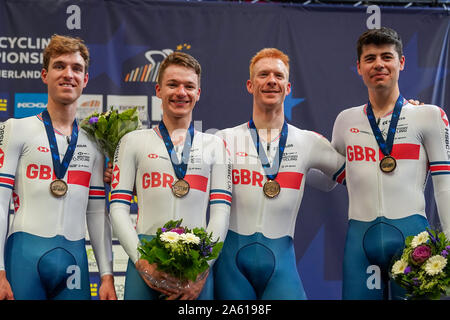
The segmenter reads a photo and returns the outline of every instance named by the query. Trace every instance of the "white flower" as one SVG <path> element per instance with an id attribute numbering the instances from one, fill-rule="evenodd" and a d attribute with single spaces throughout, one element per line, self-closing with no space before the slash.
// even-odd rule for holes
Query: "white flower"
<path id="1" fill-rule="evenodd" d="M 160 235 L 160 240 L 165 242 L 174 243 L 179 241 L 180 239 L 180 235 L 175 232 L 167 231 L 169 232 L 165 232 Z"/>
<path id="2" fill-rule="evenodd" d="M 181 240 L 185 242 L 186 243 L 190 243 L 199 244 L 200 240 L 201 239 L 194 234 L 192 233 L 185 233 L 181 235 L 180 236 Z"/>
<path id="3" fill-rule="evenodd" d="M 430 257 L 424 266 L 424 268 L 427 274 L 432 276 L 435 275 L 439 274 L 443 270 L 447 263 L 447 261 L 443 256 L 439 255 L 435 255 L 435 256 Z"/>
<path id="4" fill-rule="evenodd" d="M 429 238 L 429 235 L 427 231 L 423 231 L 414 237 L 411 243 L 412 248 L 415 248 L 420 245 L 427 242 Z"/>
<path id="5" fill-rule="evenodd" d="M 405 269 L 408 265 L 408 262 L 404 260 L 401 259 L 401 260 L 396 261 L 392 267 L 392 269 L 391 271 L 394 275 L 403 274 Z"/>

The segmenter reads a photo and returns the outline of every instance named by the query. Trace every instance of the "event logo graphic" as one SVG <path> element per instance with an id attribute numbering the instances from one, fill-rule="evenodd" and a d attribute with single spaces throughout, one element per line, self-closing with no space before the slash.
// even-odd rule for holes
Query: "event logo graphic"
<path id="1" fill-rule="evenodd" d="M 171 49 L 165 49 L 161 50 L 152 50 L 145 52 L 145 57 L 149 63 L 142 66 L 137 67 L 128 72 L 125 76 L 124 81 L 127 82 L 156 82 L 156 78 L 158 73 L 159 67 L 163 59 L 174 51 Z M 159 61 L 156 59 L 159 55 Z"/>
<path id="2" fill-rule="evenodd" d="M 169 55 L 175 51 L 171 49 L 163 49 L 161 50 L 152 50 L 146 51 L 144 55 L 148 63 L 134 68 L 130 70 L 126 73 L 124 78 L 124 82 L 157 82 L 157 76 L 161 62 Z M 178 44 L 176 47 L 176 51 L 187 50 L 191 50 L 191 45 L 187 43 L 182 44 Z"/>

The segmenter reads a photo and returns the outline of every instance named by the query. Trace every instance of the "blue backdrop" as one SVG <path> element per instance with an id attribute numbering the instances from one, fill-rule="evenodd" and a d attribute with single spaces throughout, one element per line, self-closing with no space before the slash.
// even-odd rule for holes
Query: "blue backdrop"
<path id="1" fill-rule="evenodd" d="M 213 2 L 185 2 L 133 0 L 84 1 L 48 0 L 0 0 L 0 120 L 38 113 L 46 104 L 46 88 L 40 79 L 42 51 L 53 33 L 78 36 L 84 39 L 91 52 L 90 76 L 83 105 L 85 112 L 97 108 L 139 106 L 143 122 L 148 126 L 157 124 L 161 115 L 159 101 L 155 98 L 154 81 L 159 64 L 168 53 L 178 50 L 188 52 L 199 60 L 203 67 L 201 99 L 194 110 L 194 118 L 197 128 L 203 131 L 231 127 L 249 120 L 252 108 L 252 97 L 245 91 L 249 61 L 254 54 L 263 47 L 277 47 L 290 55 L 292 92 L 285 102 L 286 119 L 293 125 L 318 132 L 330 139 L 335 117 L 342 109 L 366 103 L 367 91 L 356 71 L 356 39 L 376 18 L 381 25 L 395 28 L 403 38 L 406 67 L 400 77 L 400 88 L 403 96 L 438 105 L 449 113 L 450 96 L 449 11 L 437 8 L 395 8 L 381 7 L 379 16 L 375 17 L 364 7 L 267 4 L 255 5 L 247 3 Z M 347 216 L 347 196 L 345 187 L 340 186 L 328 194 L 307 187 L 296 225 L 295 245 L 299 271 L 309 299 L 340 299 L 342 262 Z M 433 224 L 439 224 L 430 183 L 427 187 L 427 213 Z"/>

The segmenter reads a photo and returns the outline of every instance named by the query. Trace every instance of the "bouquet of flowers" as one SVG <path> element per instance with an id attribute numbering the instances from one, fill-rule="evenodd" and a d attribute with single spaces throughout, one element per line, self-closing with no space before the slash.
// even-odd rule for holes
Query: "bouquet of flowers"
<path id="1" fill-rule="evenodd" d="M 439 299 L 441 295 L 445 295 L 449 293 L 448 291 L 450 282 L 450 265 L 449 261 L 450 246 L 450 242 L 446 237 L 443 232 L 439 232 L 427 228 L 427 231 L 422 232 L 415 236 L 410 236 L 405 239 L 405 246 L 401 258 L 394 263 L 391 270 L 391 276 L 398 284 L 407 290 L 408 297 L 412 299 Z"/>
<path id="2" fill-rule="evenodd" d="M 189 280 L 195 281 L 197 277 L 206 271 L 209 266 L 207 261 L 217 258 L 223 246 L 223 242 L 212 241 L 212 233 L 208 234 L 203 228 L 195 228 L 191 230 L 181 225 L 183 219 L 176 221 L 172 220 L 166 223 L 162 228 L 158 228 L 156 235 L 152 240 L 148 241 L 142 238 L 142 244 L 138 249 L 141 255 L 141 258 L 146 260 L 150 263 L 156 263 L 158 269 L 167 273 L 185 283 Z"/>
<path id="3" fill-rule="evenodd" d="M 106 112 L 101 113 L 95 112 L 81 121 L 80 127 L 84 129 L 90 137 L 96 141 L 100 148 L 109 159 L 113 159 L 116 148 L 121 138 L 127 133 L 140 128 L 141 124 L 138 115 L 137 106 L 120 113 L 112 109 Z"/>

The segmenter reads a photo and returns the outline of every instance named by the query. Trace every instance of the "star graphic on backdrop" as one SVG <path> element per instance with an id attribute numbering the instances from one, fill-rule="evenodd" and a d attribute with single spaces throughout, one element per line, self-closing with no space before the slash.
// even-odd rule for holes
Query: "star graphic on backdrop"
<path id="1" fill-rule="evenodd" d="M 118 86 L 120 87 L 122 76 L 122 66 L 125 61 L 130 58 L 133 57 L 142 52 L 149 49 L 149 46 L 131 45 L 126 44 L 127 35 L 125 25 L 121 24 L 117 30 L 108 41 L 106 44 L 88 44 L 90 52 L 92 63 L 89 69 L 90 80 L 105 73 L 106 73 L 111 80 Z"/>
<path id="2" fill-rule="evenodd" d="M 292 109 L 297 106 L 306 99 L 302 98 L 294 98 L 293 95 L 292 90 L 291 93 L 287 96 L 286 97 L 284 103 L 284 111 L 285 115 L 288 120 L 292 120 Z"/>

